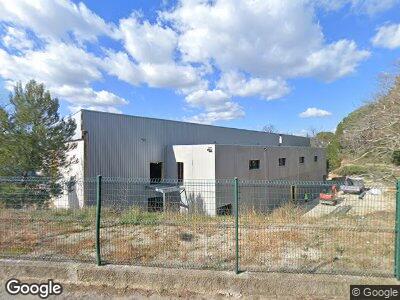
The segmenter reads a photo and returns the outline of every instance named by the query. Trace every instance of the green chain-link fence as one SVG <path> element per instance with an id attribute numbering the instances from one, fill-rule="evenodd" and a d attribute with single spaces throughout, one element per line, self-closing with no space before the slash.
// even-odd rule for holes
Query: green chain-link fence
<path id="1" fill-rule="evenodd" d="M 96 182 L 94 180 L 57 182 L 44 178 L 0 178 L 0 255 L 4 257 L 13 257 L 21 259 L 89 261 L 93 261 L 93 250 L 95 238 L 93 234 L 95 226 L 95 206 L 87 206 L 80 208 L 79 200 L 84 188 L 88 198 L 95 197 Z M 55 201 L 59 205 L 58 209 L 54 205 Z"/>
<path id="2" fill-rule="evenodd" d="M 394 268 L 396 277 L 400 279 L 400 250 L 399 227 L 400 213 L 399 182 L 396 189 L 389 186 L 369 186 L 363 194 L 346 194 L 340 191 L 340 183 L 327 182 L 271 181 L 216 180 L 164 180 L 152 182 L 144 179 L 100 178 L 81 181 L 53 182 L 48 179 L 0 178 L 0 256 L 24 259 L 82 261 L 103 264 L 127 264 L 149 266 L 216 269 L 223 270 L 268 272 L 273 271 L 369 275 L 393 275 Z M 321 204 L 320 193 L 333 194 L 332 186 L 337 186 L 336 205 Z"/>

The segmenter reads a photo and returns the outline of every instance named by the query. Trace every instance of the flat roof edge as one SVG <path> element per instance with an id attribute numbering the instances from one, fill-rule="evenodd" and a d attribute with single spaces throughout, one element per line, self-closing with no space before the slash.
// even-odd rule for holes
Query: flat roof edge
<path id="1" fill-rule="evenodd" d="M 282 133 L 270 133 L 256 130 L 230 127 L 215 125 L 196 123 L 184 121 L 173 120 L 157 118 L 142 116 L 123 114 L 108 112 L 99 111 L 86 109 L 81 109 L 78 111 L 83 112 L 96 113 L 101 114 L 105 114 L 117 116 L 129 117 L 131 118 L 146 119 L 160 121 L 175 122 L 173 123 L 188 124 L 198 126 L 204 126 L 218 128 L 237 130 L 252 132 L 259 133 L 263 133 L 267 135 L 273 135 L 279 137 L 280 135 L 284 137 L 295 137 L 303 139 L 307 139 L 310 140 L 310 138 L 308 137 Z"/>

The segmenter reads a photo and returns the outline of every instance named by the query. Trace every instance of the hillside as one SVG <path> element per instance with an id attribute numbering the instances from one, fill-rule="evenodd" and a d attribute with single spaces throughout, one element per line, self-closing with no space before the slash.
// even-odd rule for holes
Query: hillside
<path id="1" fill-rule="evenodd" d="M 399 176 L 400 154 L 400 76 L 397 76 L 393 82 L 392 86 L 384 93 L 351 113 L 338 124 L 335 134 L 319 133 L 316 137 L 318 143 L 327 147 L 327 153 L 330 169 L 335 171 L 339 175 L 364 174 L 370 174 L 385 178 Z"/>
<path id="2" fill-rule="evenodd" d="M 397 77 L 392 87 L 384 94 L 378 97 L 373 101 L 356 110 L 343 120 L 337 127 L 336 135 L 342 147 L 342 151 L 345 156 L 354 159 L 359 159 L 364 158 L 368 161 L 375 162 L 379 162 L 392 163 L 394 154 L 400 150 L 400 77 Z"/>

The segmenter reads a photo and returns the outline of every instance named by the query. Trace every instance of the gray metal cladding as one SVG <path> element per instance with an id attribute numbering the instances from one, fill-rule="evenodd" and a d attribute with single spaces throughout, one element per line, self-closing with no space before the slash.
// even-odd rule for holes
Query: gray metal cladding
<path id="1" fill-rule="evenodd" d="M 81 114 L 82 120 L 82 130 L 86 130 L 87 176 L 91 177 L 99 174 L 110 177 L 126 177 L 149 178 L 149 162 L 161 162 L 166 163 L 166 145 L 213 144 L 270 145 L 279 145 L 279 135 L 261 132 L 182 122 L 124 115 L 83 110 Z M 283 145 L 300 146 L 309 146 L 311 141 L 307 138 L 287 135 L 283 135 Z"/>

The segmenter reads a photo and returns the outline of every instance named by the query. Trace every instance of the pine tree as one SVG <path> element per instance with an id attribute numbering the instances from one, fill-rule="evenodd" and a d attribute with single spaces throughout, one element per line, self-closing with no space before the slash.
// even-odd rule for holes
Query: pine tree
<path id="1" fill-rule="evenodd" d="M 8 109 L 4 108 L 0 110 L 0 176 L 25 176 L 37 172 L 41 172 L 45 177 L 58 178 L 60 175 L 60 168 L 67 167 L 70 162 L 67 158 L 66 154 L 74 146 L 73 143 L 69 143 L 73 137 L 76 125 L 73 119 L 64 119 L 60 117 L 59 111 L 59 102 L 57 98 L 52 98 L 49 91 L 45 90 L 45 86 L 32 80 L 26 84 L 25 89 L 20 82 L 14 87 L 14 91 L 10 96 Z"/>
<path id="2" fill-rule="evenodd" d="M 4 108 L 0 108 L 0 176 L 24 177 L 22 181 L 5 180 L 0 182 L 0 201 L 8 207 L 20 208 L 29 205 L 40 207 L 48 204 L 49 199 L 61 191 L 61 168 L 67 168 L 72 162 L 72 158 L 68 158 L 67 152 L 76 146 L 72 141 L 76 126 L 74 120 L 70 118 L 66 119 L 61 118 L 59 112 L 59 102 L 57 98 L 52 98 L 49 91 L 45 90 L 45 86 L 32 80 L 23 87 L 20 82 L 14 87 L 14 91 L 10 96 L 9 102 Z M 30 176 L 41 174 L 42 181 L 37 176 L 33 181 Z"/>

